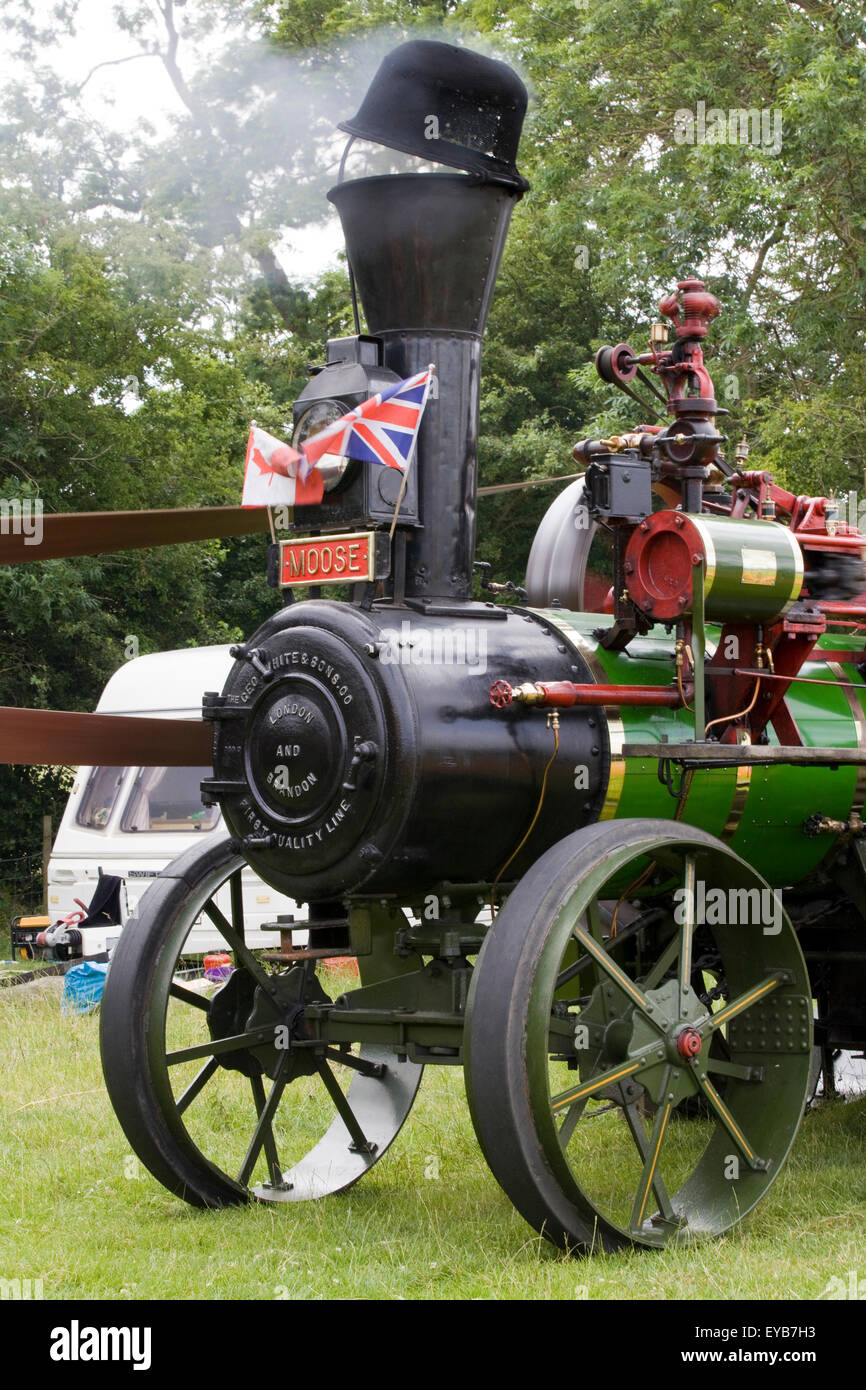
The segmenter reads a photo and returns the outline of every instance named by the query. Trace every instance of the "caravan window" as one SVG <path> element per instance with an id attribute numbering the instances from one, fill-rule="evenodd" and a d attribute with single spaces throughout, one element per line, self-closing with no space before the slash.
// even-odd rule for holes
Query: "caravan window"
<path id="1" fill-rule="evenodd" d="M 177 832 L 195 830 L 208 831 L 216 825 L 219 815 L 218 807 L 206 808 L 202 804 L 200 786 L 202 779 L 211 775 L 210 767 L 163 767 L 141 767 L 136 777 L 122 817 L 121 830 L 125 832 L 160 831 Z"/>
<path id="2" fill-rule="evenodd" d="M 90 829 L 101 830 L 105 829 L 125 775 L 128 769 L 124 767 L 97 767 L 92 770 L 84 796 L 75 817 L 77 824 Z"/>

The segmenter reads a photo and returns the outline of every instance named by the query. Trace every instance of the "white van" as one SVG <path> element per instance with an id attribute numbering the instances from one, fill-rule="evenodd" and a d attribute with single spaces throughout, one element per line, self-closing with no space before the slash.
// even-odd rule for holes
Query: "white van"
<path id="1" fill-rule="evenodd" d="M 52 923 L 91 902 L 101 871 L 121 878 L 120 915 L 125 923 L 149 883 L 172 860 L 213 833 L 223 822 L 218 808 L 203 807 L 199 783 L 211 773 L 209 767 L 102 767 L 80 767 L 52 848 L 48 869 L 47 911 Z M 211 646 L 143 656 L 129 660 L 108 680 L 97 707 L 97 712 L 170 718 L 200 719 L 203 692 L 222 689 L 233 662 L 228 646 Z M 299 912 L 296 904 L 263 884 L 248 868 L 242 874 L 248 945 L 277 947 L 280 937 L 257 930 L 261 923 L 289 913 L 304 921 L 307 912 Z M 225 947 L 209 922 L 198 920 L 189 937 L 190 954 Z M 87 955 L 109 949 L 120 928 L 88 928 Z M 229 915 L 227 886 L 216 900 Z"/>

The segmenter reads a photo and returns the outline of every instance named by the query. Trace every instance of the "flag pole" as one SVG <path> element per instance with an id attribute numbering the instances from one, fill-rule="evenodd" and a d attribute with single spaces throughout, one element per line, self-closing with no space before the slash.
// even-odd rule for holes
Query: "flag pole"
<path id="1" fill-rule="evenodd" d="M 417 434 L 412 448 L 402 479 L 389 532 L 389 544 L 392 543 L 400 510 L 406 491 L 409 473 L 417 451 Z M 428 366 L 429 375 L 423 403 L 425 407 L 426 405 L 436 365 L 431 362 Z"/>

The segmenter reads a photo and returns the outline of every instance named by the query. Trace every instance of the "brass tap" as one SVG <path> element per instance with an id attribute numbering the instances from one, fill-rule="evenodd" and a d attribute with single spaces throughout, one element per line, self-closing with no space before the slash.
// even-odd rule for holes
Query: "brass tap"
<path id="1" fill-rule="evenodd" d="M 512 701 L 519 704 L 533 705 L 542 703 L 545 698 L 545 691 L 539 684 L 529 682 L 512 689 Z"/>
<path id="2" fill-rule="evenodd" d="M 631 432 L 623 435 L 614 435 L 607 439 L 600 439 L 599 443 L 612 452 L 618 453 L 627 449 L 640 450 L 643 432 Z"/>

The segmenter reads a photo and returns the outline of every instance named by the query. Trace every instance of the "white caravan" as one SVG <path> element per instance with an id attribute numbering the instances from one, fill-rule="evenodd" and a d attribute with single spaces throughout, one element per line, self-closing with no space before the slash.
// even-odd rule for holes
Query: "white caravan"
<path id="1" fill-rule="evenodd" d="M 223 824 L 219 809 L 202 806 L 199 782 L 211 773 L 208 767 L 102 767 L 80 767 L 54 843 L 48 867 L 48 914 L 53 923 L 91 901 L 101 872 L 122 878 L 120 914 L 124 923 L 150 882 L 172 859 L 211 836 Z M 129 660 L 108 680 L 96 712 L 170 718 L 200 718 L 203 692 L 222 689 L 233 662 L 228 646 L 212 646 L 143 656 Z M 293 901 L 273 891 L 245 867 L 242 878 L 248 945 L 278 947 L 279 935 L 259 931 L 260 925 L 286 913 L 305 920 Z M 189 937 L 189 953 L 226 948 L 208 921 L 197 920 Z M 109 950 L 121 928 L 89 928 L 86 934 L 86 956 Z M 220 908 L 229 916 L 228 886 L 217 899 Z"/>

